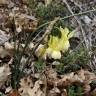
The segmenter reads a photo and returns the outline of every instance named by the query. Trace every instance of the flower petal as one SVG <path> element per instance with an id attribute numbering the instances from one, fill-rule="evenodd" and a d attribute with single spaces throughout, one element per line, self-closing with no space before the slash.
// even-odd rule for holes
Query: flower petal
<path id="1" fill-rule="evenodd" d="M 68 39 L 72 38 L 73 37 L 75 33 L 74 32 L 70 32 L 68 35 Z"/>
<path id="2" fill-rule="evenodd" d="M 60 59 L 61 57 L 61 52 L 59 51 L 53 51 L 51 55 L 52 58 L 55 59 Z"/>
<path id="3" fill-rule="evenodd" d="M 46 49 L 44 45 L 40 44 L 36 50 L 35 53 L 37 57 L 43 56 L 45 53 Z"/>
<path id="4" fill-rule="evenodd" d="M 62 51 L 64 52 L 68 50 L 70 46 L 70 45 L 69 41 L 65 41 L 63 46 L 63 50 Z"/>
<path id="5" fill-rule="evenodd" d="M 51 58 L 52 49 L 51 48 L 47 48 L 46 51 L 45 55 L 46 53 L 48 57 Z"/>

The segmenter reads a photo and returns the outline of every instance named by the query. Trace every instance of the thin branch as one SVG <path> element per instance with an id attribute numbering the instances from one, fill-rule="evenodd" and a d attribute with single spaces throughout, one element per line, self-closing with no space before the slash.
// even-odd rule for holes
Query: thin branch
<path id="1" fill-rule="evenodd" d="M 96 9 L 91 9 L 93 10 L 84 11 L 86 12 L 81 12 L 67 16 L 60 18 L 62 20 L 74 17 L 75 16 L 83 15 L 87 14 L 91 12 L 95 12 L 96 10 Z"/>

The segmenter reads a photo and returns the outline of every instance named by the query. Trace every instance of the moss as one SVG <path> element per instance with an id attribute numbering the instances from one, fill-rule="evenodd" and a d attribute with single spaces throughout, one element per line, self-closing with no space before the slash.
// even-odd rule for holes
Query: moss
<path id="1" fill-rule="evenodd" d="M 71 87 L 70 85 L 68 92 L 69 90 L 68 95 L 69 96 L 83 96 L 82 92 L 83 94 L 83 90 L 81 86 L 77 86 L 73 85 Z"/>
<path id="2" fill-rule="evenodd" d="M 38 4 L 35 10 L 36 16 L 38 18 L 39 18 L 41 23 L 43 23 L 47 21 L 53 20 L 55 16 L 56 17 L 59 17 L 57 16 L 64 17 L 66 12 L 66 16 L 68 14 L 68 10 L 66 8 L 63 4 L 60 4 L 56 2 L 53 2 L 46 7 L 44 4 L 40 3 Z"/>

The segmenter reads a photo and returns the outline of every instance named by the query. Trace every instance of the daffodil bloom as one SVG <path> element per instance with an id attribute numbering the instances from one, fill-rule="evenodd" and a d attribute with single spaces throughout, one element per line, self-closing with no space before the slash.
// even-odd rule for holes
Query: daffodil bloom
<path id="1" fill-rule="evenodd" d="M 69 32 L 68 28 L 64 28 L 64 29 L 61 27 L 60 26 L 61 38 L 56 37 L 58 36 L 53 36 L 51 35 L 49 40 L 48 43 L 48 48 L 46 49 L 47 51 L 48 56 L 55 59 L 60 59 L 61 57 L 61 50 L 63 52 L 67 51 L 70 46 L 69 40 L 73 35 L 73 31 L 72 33 L 70 32 Z"/>
<path id="2" fill-rule="evenodd" d="M 61 35 L 60 39 L 58 36 L 56 36 L 50 35 L 50 39 L 48 41 L 48 48 L 47 48 L 43 45 L 39 45 L 36 52 L 37 56 L 40 57 L 40 56 L 44 57 L 48 56 L 50 58 L 56 59 L 60 59 L 61 57 L 61 50 L 63 52 L 67 51 L 70 46 L 69 40 L 72 36 L 73 38 L 74 33 L 69 31 L 68 28 L 64 28 L 64 30 L 61 26 L 59 30 L 61 31 L 59 31 Z"/>
<path id="3" fill-rule="evenodd" d="M 49 58 L 60 59 L 61 58 L 61 54 L 60 49 L 58 49 L 59 38 L 57 36 L 53 36 L 51 35 L 49 40 L 48 43 L 48 49 L 47 47 L 46 52 Z"/>
<path id="4" fill-rule="evenodd" d="M 60 28 L 61 36 L 59 43 L 60 41 L 59 46 L 63 52 L 67 51 L 70 46 L 69 40 L 73 35 L 72 34 L 74 33 L 69 32 L 68 28 L 64 28 L 64 30 L 61 26 Z"/>

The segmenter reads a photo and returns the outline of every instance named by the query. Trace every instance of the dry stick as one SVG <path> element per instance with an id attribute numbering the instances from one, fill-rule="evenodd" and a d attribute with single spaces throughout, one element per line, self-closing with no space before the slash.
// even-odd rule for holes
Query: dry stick
<path id="1" fill-rule="evenodd" d="M 87 49 L 88 50 L 87 37 L 86 39 L 85 32 L 84 31 L 81 23 L 77 16 L 74 16 L 74 17 L 79 25 L 81 29 L 81 31 L 84 41 L 85 45 Z M 72 11 L 70 6 L 66 0 L 63 0 L 63 1 L 66 5 L 71 14 L 74 15 L 73 11 Z M 90 61 L 90 65 L 92 72 L 93 70 L 93 68 Z M 91 54 L 88 52 L 88 53 L 91 59 Z"/>
<path id="2" fill-rule="evenodd" d="M 95 12 L 96 10 L 96 9 L 91 9 L 93 10 L 84 11 L 86 12 L 81 12 L 71 15 L 60 18 L 60 20 L 62 20 L 70 18 L 76 16 L 83 15 L 91 12 Z"/>

